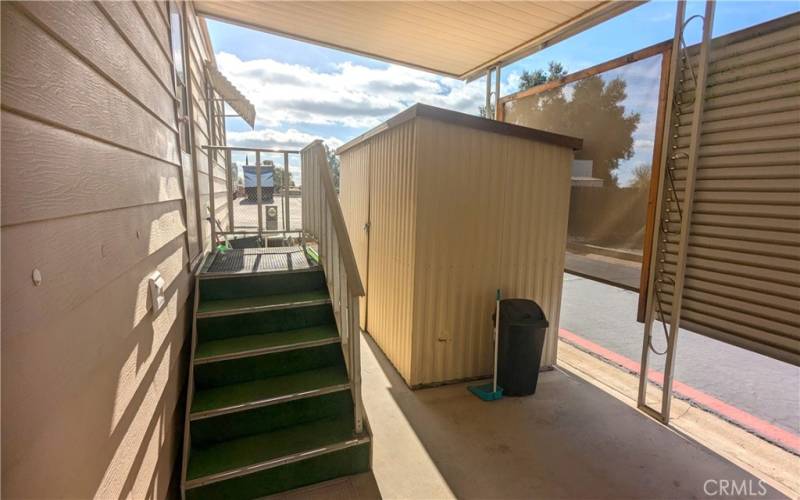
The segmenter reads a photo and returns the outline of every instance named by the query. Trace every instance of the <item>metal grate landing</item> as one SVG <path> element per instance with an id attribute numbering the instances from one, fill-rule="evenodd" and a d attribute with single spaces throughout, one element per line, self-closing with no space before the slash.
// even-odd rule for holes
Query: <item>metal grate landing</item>
<path id="1" fill-rule="evenodd" d="M 308 269 L 317 265 L 309 262 L 302 247 L 253 248 L 249 249 L 236 249 L 228 250 L 224 253 L 215 252 L 209 259 L 209 263 L 201 273 L 206 274 L 245 274 L 290 271 Z"/>

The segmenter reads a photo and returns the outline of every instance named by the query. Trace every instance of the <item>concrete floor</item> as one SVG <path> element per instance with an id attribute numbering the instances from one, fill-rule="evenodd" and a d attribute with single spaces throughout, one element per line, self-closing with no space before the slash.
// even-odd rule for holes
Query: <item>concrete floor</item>
<path id="1" fill-rule="evenodd" d="M 707 496 L 703 488 L 709 480 L 745 481 L 758 494 L 761 485 L 755 477 L 684 436 L 658 424 L 576 376 L 559 370 L 542 373 L 536 396 L 524 398 L 507 398 L 491 403 L 482 402 L 467 392 L 465 383 L 411 392 L 368 335 L 362 344 L 363 392 L 365 405 L 374 436 L 373 481 L 358 476 L 337 486 L 329 486 L 325 497 L 340 496 L 346 487 L 350 496 L 374 497 L 376 485 L 382 498 L 425 499 L 456 498 L 694 498 Z M 765 483 L 766 494 L 761 498 L 785 498 Z M 706 485 L 712 490 L 716 483 Z"/>

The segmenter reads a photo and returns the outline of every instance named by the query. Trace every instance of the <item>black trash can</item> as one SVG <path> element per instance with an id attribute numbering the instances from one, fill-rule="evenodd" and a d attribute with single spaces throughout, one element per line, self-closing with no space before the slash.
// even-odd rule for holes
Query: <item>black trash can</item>
<path id="1" fill-rule="evenodd" d="M 503 396 L 522 396 L 534 394 L 536 389 L 544 342 L 548 322 L 543 311 L 535 301 L 524 299 L 503 299 L 500 303 L 500 310 L 498 368 L 498 385 L 503 388 Z"/>

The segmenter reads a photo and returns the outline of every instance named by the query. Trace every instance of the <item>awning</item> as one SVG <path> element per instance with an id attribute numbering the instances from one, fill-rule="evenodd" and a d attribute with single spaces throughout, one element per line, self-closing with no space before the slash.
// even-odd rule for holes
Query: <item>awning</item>
<path id="1" fill-rule="evenodd" d="M 392 1 L 385 2 L 243 1 L 200 0 L 195 2 L 196 11 L 202 15 L 292 38 L 457 78 L 474 79 L 493 66 L 512 62 L 578 33 L 643 3 L 639 1 L 611 1 L 607 0 L 573 1 L 473 2 L 416 1 L 412 2 Z"/>
<path id="2" fill-rule="evenodd" d="M 239 116 L 249 124 L 253 129 L 255 121 L 255 107 L 218 69 L 213 63 L 207 63 L 206 66 L 212 84 L 214 88 Z"/>

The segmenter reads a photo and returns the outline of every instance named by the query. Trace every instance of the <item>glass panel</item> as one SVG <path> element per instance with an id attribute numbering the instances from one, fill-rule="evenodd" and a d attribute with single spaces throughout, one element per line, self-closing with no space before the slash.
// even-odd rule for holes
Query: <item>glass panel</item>
<path id="1" fill-rule="evenodd" d="M 638 288 L 658 106 L 662 55 L 657 55 L 553 89 L 505 103 L 505 120 L 511 123 L 583 138 L 583 149 L 576 152 L 572 170 L 572 184 L 568 233 L 567 269 L 631 288 Z M 593 258 L 603 263 L 586 261 Z"/>

